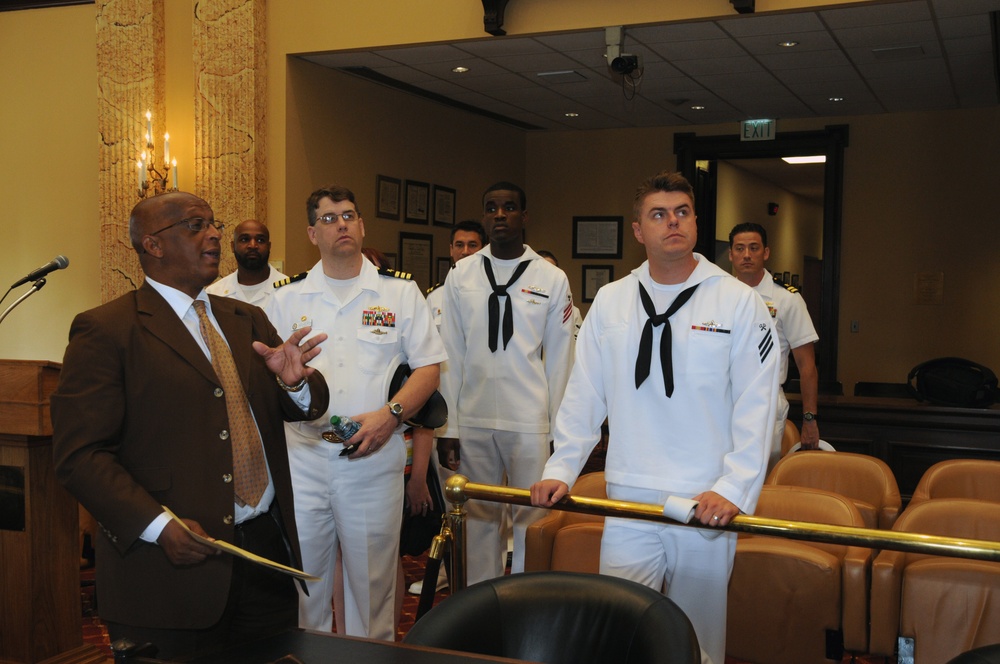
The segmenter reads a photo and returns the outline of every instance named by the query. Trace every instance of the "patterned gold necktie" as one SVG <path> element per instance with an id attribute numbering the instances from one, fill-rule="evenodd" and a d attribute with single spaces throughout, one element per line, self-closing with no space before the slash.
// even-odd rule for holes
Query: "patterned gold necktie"
<path id="1" fill-rule="evenodd" d="M 268 483 L 261 439 L 255 423 L 229 347 L 208 318 L 204 302 L 196 299 L 193 304 L 198 315 L 201 333 L 210 351 L 212 365 L 224 391 L 229 422 L 235 480 L 236 502 L 240 505 L 257 506 Z"/>

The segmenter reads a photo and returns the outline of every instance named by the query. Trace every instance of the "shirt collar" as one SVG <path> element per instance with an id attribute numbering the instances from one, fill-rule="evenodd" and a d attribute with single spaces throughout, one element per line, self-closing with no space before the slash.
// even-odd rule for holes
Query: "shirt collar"
<path id="1" fill-rule="evenodd" d="M 184 292 L 172 287 L 156 281 L 146 275 L 145 281 L 158 293 L 163 297 L 171 308 L 177 314 L 179 318 L 183 318 L 190 309 L 194 300 L 196 299 L 204 301 L 208 310 L 212 310 L 207 294 L 203 288 L 196 298 L 192 298 Z"/>

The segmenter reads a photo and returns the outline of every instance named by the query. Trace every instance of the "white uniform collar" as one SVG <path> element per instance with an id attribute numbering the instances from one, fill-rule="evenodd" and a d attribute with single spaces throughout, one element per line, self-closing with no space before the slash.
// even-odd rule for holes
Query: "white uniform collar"
<path id="1" fill-rule="evenodd" d="M 755 286 L 753 288 L 763 295 L 767 295 L 769 296 L 773 293 L 775 286 L 773 275 L 769 271 L 765 269 L 760 282 Z"/>
<path id="2" fill-rule="evenodd" d="M 541 256 L 536 253 L 530 246 L 525 244 L 524 246 L 524 253 L 516 259 L 510 259 L 520 261 L 541 259 Z M 488 258 L 496 260 L 505 260 L 503 259 L 498 259 L 492 254 L 490 245 L 487 245 L 473 256 L 482 256 L 484 261 Z"/>
<path id="3" fill-rule="evenodd" d="M 732 277 L 716 265 L 697 252 L 693 252 L 693 256 L 697 262 L 696 266 L 685 282 L 678 285 L 682 289 L 686 288 L 712 278 L 727 277 Z M 649 263 L 647 259 L 638 267 L 631 272 L 647 289 L 653 288 L 653 281 L 650 275 L 649 268 Z"/>
<path id="4" fill-rule="evenodd" d="M 319 260 L 309 271 L 302 283 L 301 292 L 305 293 L 314 292 L 326 292 L 326 276 L 323 271 L 322 260 Z M 357 280 L 361 289 L 374 291 L 378 290 L 379 271 L 372 262 L 364 258 Z"/>

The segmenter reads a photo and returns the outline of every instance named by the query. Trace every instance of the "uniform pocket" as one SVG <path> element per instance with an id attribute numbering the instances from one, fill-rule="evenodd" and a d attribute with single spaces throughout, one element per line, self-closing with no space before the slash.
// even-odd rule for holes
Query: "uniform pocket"
<path id="1" fill-rule="evenodd" d="M 358 365 L 363 372 L 371 374 L 380 375 L 385 373 L 390 362 L 398 351 L 399 339 L 399 331 L 393 328 L 370 326 L 365 326 L 358 329 L 357 334 L 359 352 Z"/>

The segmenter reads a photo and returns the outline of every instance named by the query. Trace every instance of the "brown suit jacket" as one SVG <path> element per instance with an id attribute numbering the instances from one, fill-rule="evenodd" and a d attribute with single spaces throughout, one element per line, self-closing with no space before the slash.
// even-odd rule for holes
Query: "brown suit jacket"
<path id="1" fill-rule="evenodd" d="M 233 542 L 234 483 L 226 480 L 233 467 L 230 441 L 219 434 L 228 428 L 226 405 L 210 362 L 168 303 L 148 283 L 107 304 L 77 315 L 72 325 L 59 384 L 51 398 L 56 476 L 100 522 L 104 536 L 97 539 L 97 581 L 102 619 L 133 625 L 171 629 L 201 629 L 216 623 L 226 604 L 231 575 L 231 556 L 216 556 L 197 566 L 174 567 L 159 546 L 138 538 L 166 504 L 177 516 L 197 520 L 211 537 Z M 228 341 L 260 431 L 277 496 L 271 510 L 279 509 L 296 567 L 300 559 L 283 421 L 316 419 L 326 411 L 329 396 L 326 381 L 317 371 L 310 377 L 311 409 L 304 414 L 281 388 L 251 344 L 256 339 L 275 347 L 282 342 L 262 310 L 233 299 L 209 296 L 213 312 Z"/>

